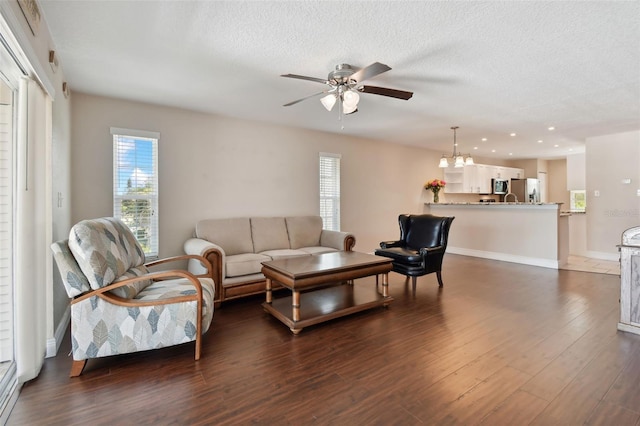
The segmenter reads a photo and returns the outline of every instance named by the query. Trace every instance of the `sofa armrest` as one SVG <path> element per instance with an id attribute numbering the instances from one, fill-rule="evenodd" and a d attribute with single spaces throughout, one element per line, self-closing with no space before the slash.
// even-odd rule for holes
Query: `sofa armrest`
<path id="1" fill-rule="evenodd" d="M 402 241 L 400 240 L 396 241 L 388 241 L 380 242 L 380 247 L 384 249 L 388 248 L 397 247 L 401 247 L 402 245 Z"/>
<path id="2" fill-rule="evenodd" d="M 184 254 L 186 255 L 175 256 L 167 258 L 159 259 L 149 262 L 145 263 L 145 266 L 149 268 L 168 263 L 182 261 L 187 261 L 196 260 L 194 269 L 201 268 L 202 272 L 199 274 L 193 274 L 197 277 L 211 278 L 212 273 L 212 269 L 211 264 L 205 257 L 199 255 L 193 254 Z"/>
<path id="3" fill-rule="evenodd" d="M 216 303 L 222 296 L 222 284 L 226 273 L 225 266 L 226 255 L 223 248 L 216 244 L 206 240 L 197 238 L 190 238 L 185 242 L 183 247 L 186 254 L 193 255 L 198 255 L 203 257 L 211 263 L 211 272 L 210 277 L 214 280 Z M 196 275 L 204 273 L 205 269 L 200 261 L 194 259 L 190 259 L 188 265 L 188 271 Z"/>
<path id="4" fill-rule="evenodd" d="M 320 240 L 320 246 L 334 248 L 338 250 L 348 251 L 352 251 L 355 244 L 355 237 L 352 233 L 345 232 L 326 230 L 323 229 L 321 233 Z"/>

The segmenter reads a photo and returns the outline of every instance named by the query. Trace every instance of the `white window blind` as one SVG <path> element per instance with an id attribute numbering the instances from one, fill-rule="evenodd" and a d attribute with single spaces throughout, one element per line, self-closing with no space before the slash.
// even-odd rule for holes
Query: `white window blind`
<path id="1" fill-rule="evenodd" d="M 339 154 L 325 153 L 320 153 L 319 164 L 320 205 L 320 215 L 323 219 L 324 229 L 338 231 L 340 230 L 340 163 L 341 157 Z"/>
<path id="2" fill-rule="evenodd" d="M 142 247 L 147 257 L 153 258 L 158 256 L 159 245 L 158 230 L 158 147 L 159 133 L 127 129 L 111 128 L 111 133 L 113 137 L 113 146 L 114 216 L 121 219 L 131 230 Z"/>
<path id="3" fill-rule="evenodd" d="M 13 94 L 11 89 L 5 82 L 0 80 L 0 364 L 13 360 L 13 254 L 13 158 L 14 153 L 13 146 Z"/>

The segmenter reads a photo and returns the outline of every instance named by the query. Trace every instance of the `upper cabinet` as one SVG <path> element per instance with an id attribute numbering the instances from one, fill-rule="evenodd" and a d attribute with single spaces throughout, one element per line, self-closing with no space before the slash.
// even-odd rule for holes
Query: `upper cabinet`
<path id="1" fill-rule="evenodd" d="M 515 179 L 524 178 L 524 170 L 516 168 L 479 164 L 457 168 L 451 166 L 443 170 L 443 179 L 446 182 L 445 193 L 466 193 L 491 194 L 491 179 L 495 178 L 502 179 Z"/>

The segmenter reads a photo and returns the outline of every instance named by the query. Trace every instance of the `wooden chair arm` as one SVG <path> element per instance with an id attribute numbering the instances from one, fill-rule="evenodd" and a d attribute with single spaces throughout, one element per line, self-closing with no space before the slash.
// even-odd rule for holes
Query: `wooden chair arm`
<path id="1" fill-rule="evenodd" d="M 192 254 L 185 254 L 183 255 L 173 256 L 171 257 L 160 259 L 146 263 L 145 264 L 146 267 L 152 267 L 167 263 L 187 260 L 194 259 L 198 260 L 204 265 L 207 270 L 206 274 L 193 275 L 193 276 L 206 278 L 211 276 L 212 268 L 211 262 L 206 258 L 200 255 Z"/>
<path id="2" fill-rule="evenodd" d="M 88 292 L 72 300 L 71 304 L 77 303 L 92 297 L 97 296 L 114 304 L 127 307 L 154 306 L 196 300 L 200 306 L 203 299 L 201 283 L 196 276 L 186 271 L 178 270 L 170 270 L 147 274 L 122 280 L 96 290 Z M 193 284 L 196 290 L 196 295 L 185 295 L 167 299 L 143 301 L 132 299 L 125 299 L 107 292 L 112 290 L 135 282 L 149 280 L 175 278 L 177 277 L 186 278 Z"/>

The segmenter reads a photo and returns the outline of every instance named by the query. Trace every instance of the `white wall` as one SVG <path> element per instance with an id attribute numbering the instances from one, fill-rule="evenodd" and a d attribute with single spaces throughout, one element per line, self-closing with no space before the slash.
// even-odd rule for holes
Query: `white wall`
<path id="1" fill-rule="evenodd" d="M 181 254 L 183 242 L 191 236 L 196 222 L 201 219 L 248 216 L 319 214 L 318 163 L 319 152 L 341 153 L 342 230 L 355 233 L 357 250 L 371 252 L 383 241 L 399 237 L 397 216 L 402 213 L 421 213 L 427 195 L 423 187 L 424 181 L 442 175 L 438 166 L 439 152 L 364 139 L 233 119 L 172 108 L 75 93 L 72 97 L 72 202 L 73 222 L 88 218 L 112 215 L 112 142 L 109 130 L 111 126 L 160 132 L 159 151 L 160 257 Z"/>
<path id="2" fill-rule="evenodd" d="M 587 248 L 591 256 L 609 258 L 616 260 L 618 256 L 616 245 L 620 244 L 622 231 L 640 224 L 640 197 L 636 194 L 640 187 L 640 131 L 635 131 L 589 138 L 586 139 L 586 159 L 585 163 L 587 202 Z M 621 183 L 625 179 L 631 179 L 631 184 Z M 595 191 L 599 191 L 600 196 L 595 196 Z"/>

